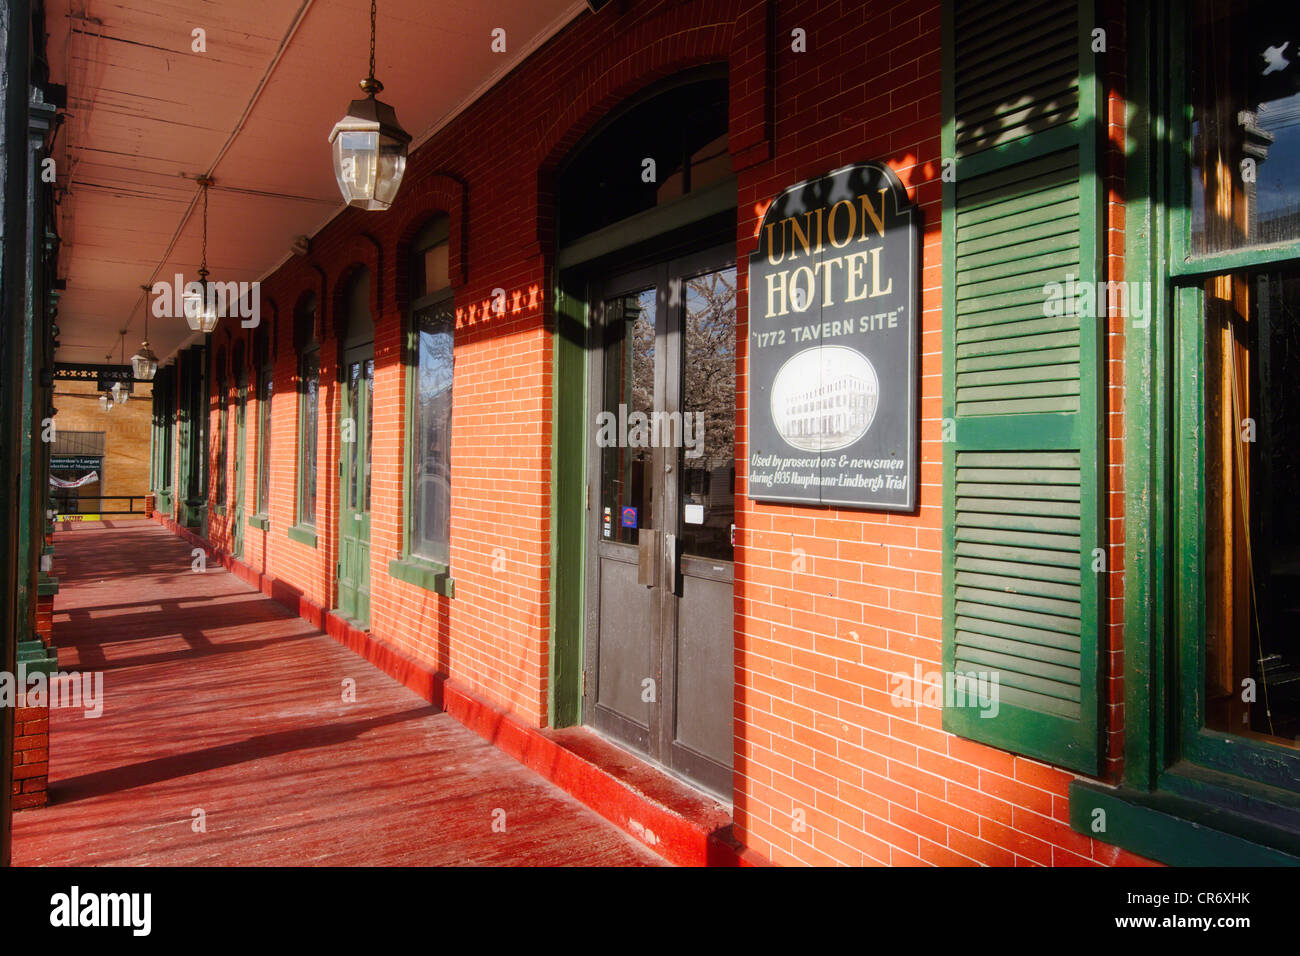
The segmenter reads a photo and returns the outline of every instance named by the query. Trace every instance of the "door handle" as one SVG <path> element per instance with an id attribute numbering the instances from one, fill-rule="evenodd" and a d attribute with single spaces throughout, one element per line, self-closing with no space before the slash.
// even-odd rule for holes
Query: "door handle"
<path id="1" fill-rule="evenodd" d="M 678 540 L 675 534 L 664 532 L 665 569 L 667 574 L 667 583 L 669 591 L 675 595 L 681 596 L 680 580 L 681 580 L 679 563 Z"/>
<path id="2" fill-rule="evenodd" d="M 647 587 L 655 587 L 658 583 L 658 576 L 660 553 L 660 532 L 651 529 L 641 528 L 638 533 L 638 583 Z"/>

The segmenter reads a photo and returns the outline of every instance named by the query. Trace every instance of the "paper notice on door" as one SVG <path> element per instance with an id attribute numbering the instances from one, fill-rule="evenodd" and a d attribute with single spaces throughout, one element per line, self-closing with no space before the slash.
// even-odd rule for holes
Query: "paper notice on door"
<path id="1" fill-rule="evenodd" d="M 700 504 L 685 504 L 684 522 L 688 524 L 700 525 L 704 523 L 704 506 Z"/>

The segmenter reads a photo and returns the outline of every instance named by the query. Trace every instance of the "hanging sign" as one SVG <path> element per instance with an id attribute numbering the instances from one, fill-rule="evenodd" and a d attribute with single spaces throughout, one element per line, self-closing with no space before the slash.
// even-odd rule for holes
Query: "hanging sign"
<path id="1" fill-rule="evenodd" d="M 788 188 L 773 201 L 762 221 L 757 249 L 749 258 L 749 497 L 758 500 L 911 511 L 916 505 L 918 294 L 919 217 L 898 177 L 884 164 L 870 163 L 846 167 Z"/>

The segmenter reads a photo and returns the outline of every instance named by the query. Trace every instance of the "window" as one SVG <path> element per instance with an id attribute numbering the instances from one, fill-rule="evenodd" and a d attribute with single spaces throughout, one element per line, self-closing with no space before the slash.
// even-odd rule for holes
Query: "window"
<path id="1" fill-rule="evenodd" d="M 299 408 L 297 510 L 297 524 L 314 528 L 316 518 L 317 460 L 320 367 L 319 346 L 315 338 L 316 300 L 314 295 L 308 295 L 300 305 L 295 318 L 295 344 L 299 352 L 298 389 Z"/>
<path id="2" fill-rule="evenodd" d="M 725 77 L 703 78 L 653 93 L 617 115 L 580 150 L 560 180 L 558 207 L 566 212 L 559 225 L 561 246 L 635 214 L 661 206 L 729 179 L 733 173 L 728 141 L 728 86 Z"/>
<path id="3" fill-rule="evenodd" d="M 1193 761 L 1293 790 L 1300 789 L 1300 645 L 1292 595 L 1300 576 L 1300 520 L 1292 504 L 1300 493 L 1300 402 L 1294 386 L 1300 367 L 1300 79 L 1269 56 L 1300 32 L 1300 14 L 1249 0 L 1226 3 L 1198 0 L 1189 28 L 1191 123 L 1187 174 L 1191 208 L 1174 232 L 1184 254 L 1174 277 L 1175 327 L 1179 338 L 1178 413 L 1178 547 L 1181 552 L 1176 650 L 1184 683 L 1202 692 L 1183 694 L 1171 718 L 1181 726 L 1182 754 Z"/>
<path id="4" fill-rule="evenodd" d="M 1125 665 L 1125 691 L 1123 788 L 1074 781 L 1069 812 L 1073 828 L 1166 863 L 1201 865 L 1293 865 L 1298 857 L 1294 813 L 1300 781 L 1300 644 L 1292 615 L 1300 482 L 1300 403 L 1293 383 L 1300 366 L 1300 138 L 1296 136 L 1300 86 L 1289 53 L 1300 27 L 1300 10 L 1253 0 L 1199 0 L 1153 6 L 1151 65 L 1133 86 L 1153 90 L 1150 126 L 1137 122 L 1135 181 L 1125 187 L 1139 213 L 1130 212 L 1125 279 L 1149 279 L 1152 310 L 1143 320 L 1126 323 L 1126 432 L 1139 440 L 1126 442 Z M 1104 836 L 1095 830 L 1100 811 L 1110 819 Z"/>
<path id="5" fill-rule="evenodd" d="M 448 270 L 448 219 L 439 216 L 412 244 L 410 332 L 410 428 L 408 554 L 444 567 L 450 564 L 449 541 L 450 505 L 450 445 L 454 327 L 452 302 Z"/>
<path id="6" fill-rule="evenodd" d="M 256 504 L 256 512 L 263 517 L 269 514 L 270 498 L 270 480 L 271 419 L 273 387 L 273 368 L 269 364 L 262 367 L 258 387 L 258 447 L 257 451 L 258 477 Z"/>
<path id="7" fill-rule="evenodd" d="M 228 413 L 228 398 L 224 373 L 224 351 L 218 353 L 218 367 L 216 377 L 216 393 L 218 401 L 218 423 L 215 450 L 216 464 L 216 483 L 215 504 L 218 509 L 224 508 L 227 502 Z"/>

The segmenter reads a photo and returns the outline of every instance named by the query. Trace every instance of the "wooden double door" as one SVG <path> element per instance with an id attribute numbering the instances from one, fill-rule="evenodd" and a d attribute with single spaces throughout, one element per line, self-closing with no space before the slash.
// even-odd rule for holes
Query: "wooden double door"
<path id="1" fill-rule="evenodd" d="M 734 548 L 736 317 L 736 270 L 731 247 L 599 278 L 589 285 L 592 434 L 589 450 L 589 509 L 584 697 L 584 722 L 728 801 L 732 792 L 734 681 Z"/>

